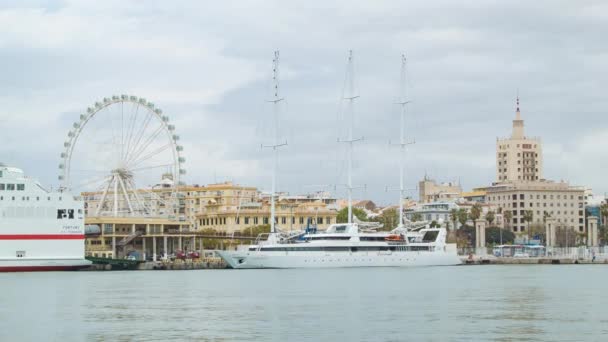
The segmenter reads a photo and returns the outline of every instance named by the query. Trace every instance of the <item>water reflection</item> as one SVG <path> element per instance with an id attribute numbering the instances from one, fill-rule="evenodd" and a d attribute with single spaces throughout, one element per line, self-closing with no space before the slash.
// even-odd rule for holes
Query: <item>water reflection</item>
<path id="1" fill-rule="evenodd" d="M 159 271 L 135 272 L 0 274 L 0 340 L 207 340 L 368 340 L 372 341 L 393 340 L 522 340 L 549 341 L 602 340 L 607 331 L 605 315 L 608 299 L 603 293 L 608 276 L 604 266 L 475 266 L 404 269 L 265 270 Z"/>

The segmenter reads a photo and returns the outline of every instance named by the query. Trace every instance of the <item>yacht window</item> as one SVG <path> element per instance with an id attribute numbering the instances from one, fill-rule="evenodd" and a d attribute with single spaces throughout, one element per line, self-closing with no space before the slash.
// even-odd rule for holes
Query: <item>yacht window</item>
<path id="1" fill-rule="evenodd" d="M 343 226 L 335 226 L 335 232 L 338 233 L 344 233 L 346 230 L 346 226 L 342 225 Z"/>
<path id="2" fill-rule="evenodd" d="M 74 219 L 74 209 L 69 209 L 68 212 L 68 218 L 70 219 Z"/>
<path id="3" fill-rule="evenodd" d="M 66 218 L 66 210 L 64 209 L 58 209 L 57 212 L 57 219 L 62 219 Z"/>
<path id="4" fill-rule="evenodd" d="M 350 238 L 350 236 L 314 236 L 309 238 L 311 239 L 309 240 L 349 240 Z"/>
<path id="5" fill-rule="evenodd" d="M 10 191 L 14 191 L 15 189 L 15 184 L 6 184 L 6 190 Z"/>
<path id="6" fill-rule="evenodd" d="M 379 237 L 363 236 L 364 237 L 360 237 L 360 241 L 385 241 L 385 237 L 381 236 Z"/>
<path id="7" fill-rule="evenodd" d="M 25 189 L 25 184 L 17 184 L 17 190 L 20 191 L 24 191 Z"/>
<path id="8" fill-rule="evenodd" d="M 424 235 L 422 241 L 425 242 L 434 242 L 437 238 L 439 231 L 426 231 Z"/>
<path id="9" fill-rule="evenodd" d="M 1 191 L 5 190 L 5 184 L 0 184 L 0 191 Z"/>

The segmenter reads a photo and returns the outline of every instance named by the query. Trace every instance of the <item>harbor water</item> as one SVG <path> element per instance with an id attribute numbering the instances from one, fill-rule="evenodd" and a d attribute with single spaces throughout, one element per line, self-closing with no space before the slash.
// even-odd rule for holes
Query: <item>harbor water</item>
<path id="1" fill-rule="evenodd" d="M 487 265 L 452 267 L 277 270 L 211 270 L 23 273 L 0 274 L 0 341 L 108 341 L 131 340 L 154 341 L 389 341 L 470 341 L 498 340 L 539 341 L 608 341 L 608 265 Z"/>

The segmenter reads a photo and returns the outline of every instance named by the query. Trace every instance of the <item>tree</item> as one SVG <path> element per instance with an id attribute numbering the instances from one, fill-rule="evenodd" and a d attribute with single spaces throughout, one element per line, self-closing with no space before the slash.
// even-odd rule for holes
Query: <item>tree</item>
<path id="1" fill-rule="evenodd" d="M 461 225 L 461 228 L 465 225 L 468 219 L 468 215 L 466 210 L 464 208 L 460 208 L 458 211 L 458 220 Z"/>
<path id="2" fill-rule="evenodd" d="M 414 213 L 411 217 L 411 221 L 414 222 L 422 221 L 422 214 L 418 212 Z"/>
<path id="3" fill-rule="evenodd" d="M 440 226 L 440 224 L 435 220 L 433 220 L 430 224 L 430 228 L 439 228 Z"/>
<path id="4" fill-rule="evenodd" d="M 543 223 L 546 223 L 547 219 L 551 217 L 551 216 L 547 211 L 543 211 Z"/>
<path id="5" fill-rule="evenodd" d="M 348 221 L 348 207 L 344 207 L 346 208 L 341 209 L 338 213 L 336 221 L 338 223 L 347 223 Z M 356 217 L 360 220 L 362 221 L 366 221 L 368 220 L 367 215 L 364 210 L 357 208 L 352 208 L 352 212 L 354 217 Z"/>
<path id="6" fill-rule="evenodd" d="M 399 219 L 398 210 L 394 209 L 390 209 L 384 210 L 380 215 L 373 219 L 373 221 L 381 223 L 383 226 L 382 230 L 391 230 L 397 226 L 398 224 Z"/>
<path id="7" fill-rule="evenodd" d="M 476 238 L 476 233 L 475 228 L 469 226 L 463 225 L 457 230 L 456 234 L 456 238 L 458 247 L 472 247 Z"/>
<path id="8" fill-rule="evenodd" d="M 531 210 L 525 210 L 524 212 L 523 219 L 527 224 L 527 231 L 528 241 L 530 238 L 530 222 L 532 222 L 533 218 L 533 211 Z"/>
<path id="9" fill-rule="evenodd" d="M 495 215 L 494 211 L 490 210 L 485 216 L 485 217 L 487 221 L 490 226 L 492 225 L 495 219 Z"/>
<path id="10" fill-rule="evenodd" d="M 556 227 L 555 233 L 556 241 L 556 246 L 561 247 L 572 247 L 576 246 L 577 233 L 571 229 L 565 226 L 561 225 L 561 226 Z"/>
<path id="11" fill-rule="evenodd" d="M 512 218 L 513 216 L 512 211 L 508 210 L 507 209 L 504 213 L 504 220 L 508 228 L 511 228 Z"/>
<path id="12" fill-rule="evenodd" d="M 450 218 L 454 225 L 454 229 L 456 229 L 458 220 L 458 209 L 454 208 L 450 210 Z"/>
<path id="13" fill-rule="evenodd" d="M 479 203 L 475 203 L 471 209 L 469 216 L 473 222 L 474 222 L 480 218 L 482 209 L 480 204 Z"/>
<path id="14" fill-rule="evenodd" d="M 532 238 L 537 238 L 541 240 L 542 242 L 546 241 L 546 239 L 545 226 L 541 223 L 533 223 L 529 225 L 529 233 Z"/>
<path id="15" fill-rule="evenodd" d="M 602 222 L 600 222 L 600 225 L 603 221 L 603 225 L 606 226 L 607 226 L 608 212 L 608 203 L 605 203 L 600 206 L 600 218 Z"/>
<path id="16" fill-rule="evenodd" d="M 248 227 L 241 230 L 241 235 L 245 236 L 256 237 L 260 234 L 265 233 L 269 233 L 270 231 L 270 227 L 269 223 L 264 225 L 260 225 Z"/>
<path id="17" fill-rule="evenodd" d="M 515 238 L 515 234 L 510 231 L 506 229 L 502 229 L 498 227 L 490 227 L 486 229 L 486 244 L 508 244 L 513 243 Z M 502 235 L 502 240 L 501 238 Z"/>

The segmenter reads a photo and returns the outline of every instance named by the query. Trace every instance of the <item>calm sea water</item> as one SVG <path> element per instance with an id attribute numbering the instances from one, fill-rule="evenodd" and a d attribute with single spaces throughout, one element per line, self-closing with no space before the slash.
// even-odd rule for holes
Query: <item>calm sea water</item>
<path id="1" fill-rule="evenodd" d="M 381 268 L 302 270 L 222 270 L 87 272 L 0 274 L 0 341 L 116 341 L 120 340 L 283 341 L 473 341 L 492 340 L 511 341 L 608 341 L 608 267 L 601 265 L 546 266 L 473 266 L 418 268 Z"/>

